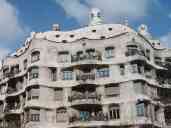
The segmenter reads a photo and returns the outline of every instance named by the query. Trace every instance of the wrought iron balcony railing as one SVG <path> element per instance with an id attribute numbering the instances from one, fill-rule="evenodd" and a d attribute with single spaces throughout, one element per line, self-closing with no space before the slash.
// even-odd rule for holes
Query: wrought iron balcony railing
<path id="1" fill-rule="evenodd" d="M 80 122 L 95 121 L 105 121 L 109 120 L 109 119 L 108 115 L 103 113 L 99 113 L 95 115 L 92 115 L 88 112 L 86 112 L 81 114 L 77 117 L 78 116 L 73 116 L 69 118 L 69 122 L 72 123 L 76 122 Z"/>
<path id="2" fill-rule="evenodd" d="M 76 75 L 76 79 L 79 81 L 81 80 L 82 81 L 91 80 L 95 80 L 95 73 L 81 73 Z"/>
<path id="3" fill-rule="evenodd" d="M 91 99 L 95 100 L 100 101 L 101 97 L 102 96 L 96 93 L 91 93 L 87 92 L 89 93 L 76 93 L 69 97 L 68 96 L 68 101 L 72 102 L 78 100 L 87 100 Z"/>
<path id="4" fill-rule="evenodd" d="M 137 55 L 146 56 L 142 53 L 144 52 L 140 52 L 142 51 L 135 49 L 130 50 L 126 51 L 125 55 L 128 56 L 132 56 Z"/>
<path id="5" fill-rule="evenodd" d="M 5 108 L 5 112 L 9 112 L 14 111 L 20 109 L 20 105 L 21 107 L 20 103 L 17 103 L 13 104 L 7 104 Z"/>
<path id="6" fill-rule="evenodd" d="M 72 55 L 71 58 L 71 62 L 75 62 L 89 60 L 101 60 L 101 56 L 97 53 L 93 53 L 95 54 L 86 54 L 76 55 Z"/>

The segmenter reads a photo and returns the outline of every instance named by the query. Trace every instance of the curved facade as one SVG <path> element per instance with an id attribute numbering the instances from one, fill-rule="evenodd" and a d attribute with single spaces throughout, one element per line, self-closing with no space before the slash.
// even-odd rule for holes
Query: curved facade
<path id="1" fill-rule="evenodd" d="M 163 48 L 158 41 L 154 40 L 150 35 L 145 25 L 141 26 L 138 32 L 125 25 L 117 24 L 101 24 L 102 21 L 96 19 L 90 26 L 71 31 L 63 32 L 57 28 L 52 31 L 41 33 L 32 33 L 30 37 L 26 40 L 25 45 L 14 53 L 3 60 L 3 65 L 0 71 L 1 80 L 0 83 L 0 127 L 5 128 L 77 128 L 81 127 L 94 128 L 119 128 L 123 127 L 130 128 L 167 128 L 171 127 L 171 84 L 170 79 L 171 71 L 171 50 L 167 48 Z M 96 20 L 101 22 L 96 24 Z"/>

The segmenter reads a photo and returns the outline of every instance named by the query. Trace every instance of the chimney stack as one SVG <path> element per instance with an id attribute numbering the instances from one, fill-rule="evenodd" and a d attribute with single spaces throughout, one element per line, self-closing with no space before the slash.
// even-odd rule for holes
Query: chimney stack
<path id="1" fill-rule="evenodd" d="M 59 24 L 53 24 L 52 27 L 52 31 L 59 31 L 60 29 Z"/>

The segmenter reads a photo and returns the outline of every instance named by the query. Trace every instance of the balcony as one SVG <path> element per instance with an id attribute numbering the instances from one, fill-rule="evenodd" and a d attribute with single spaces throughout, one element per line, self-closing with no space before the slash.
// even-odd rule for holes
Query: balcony
<path id="1" fill-rule="evenodd" d="M 171 128 L 171 119 L 166 119 L 165 121 L 167 126 L 170 126 Z"/>
<path id="2" fill-rule="evenodd" d="M 80 81 L 84 81 L 91 80 L 89 81 L 94 80 L 95 80 L 95 73 L 80 73 L 76 75 L 76 80 Z"/>
<path id="3" fill-rule="evenodd" d="M 7 115 L 5 118 L 4 127 L 2 128 L 21 128 L 21 120 L 20 115 Z"/>
<path id="4" fill-rule="evenodd" d="M 91 54 L 86 53 L 82 53 L 78 55 L 72 55 L 71 58 L 71 62 L 78 62 L 83 61 L 90 62 L 90 63 L 95 61 L 99 61 L 102 60 L 101 55 L 97 52 L 95 52 Z"/>
<path id="5" fill-rule="evenodd" d="M 22 71 L 19 70 L 14 70 L 16 71 L 12 71 L 10 72 L 4 73 L 4 78 L 10 78 L 15 76 L 16 75 Z"/>
<path id="6" fill-rule="evenodd" d="M 6 107 L 5 108 L 5 113 L 17 113 L 17 110 L 19 110 L 21 106 L 21 104 L 16 102 L 14 103 L 7 103 Z"/>
<path id="7" fill-rule="evenodd" d="M 7 94 L 11 94 L 17 92 L 17 89 L 16 88 L 8 87 L 7 92 Z"/>
<path id="8" fill-rule="evenodd" d="M 137 49 L 130 49 L 132 50 L 128 50 L 125 54 L 127 56 L 132 56 L 136 55 L 145 56 L 142 51 L 141 51 Z"/>
<path id="9" fill-rule="evenodd" d="M 109 120 L 108 117 L 108 115 L 103 113 L 104 112 L 99 112 L 95 114 L 96 113 L 84 112 L 80 112 L 79 116 L 77 116 L 73 115 L 73 116 L 69 118 L 69 122 L 71 123 L 82 122 L 97 121 L 105 121 Z"/>
<path id="10" fill-rule="evenodd" d="M 96 93 L 84 92 L 86 93 L 77 92 L 72 95 L 73 96 L 68 97 L 68 101 L 72 103 L 73 105 L 84 104 L 99 104 L 101 99 L 101 95 L 99 95 Z"/>

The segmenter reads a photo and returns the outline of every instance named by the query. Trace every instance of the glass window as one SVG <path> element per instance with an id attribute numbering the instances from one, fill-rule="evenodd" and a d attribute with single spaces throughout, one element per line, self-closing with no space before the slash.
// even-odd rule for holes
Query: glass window
<path id="1" fill-rule="evenodd" d="M 73 78 L 73 72 L 71 71 L 63 71 L 63 78 L 62 76 L 63 80 L 72 80 Z"/>
<path id="2" fill-rule="evenodd" d="M 136 45 L 128 45 L 127 48 L 126 56 L 132 56 L 138 54 L 139 54 L 138 46 Z"/>
<path id="3" fill-rule="evenodd" d="M 151 54 L 149 49 L 146 49 L 146 56 L 149 61 L 150 59 L 150 54 Z"/>
<path id="4" fill-rule="evenodd" d="M 33 99 L 31 100 L 35 99 L 39 99 L 40 92 L 38 91 L 40 91 L 39 88 L 40 87 L 34 87 L 36 88 L 32 88 L 28 90 L 28 100 L 30 100 Z"/>
<path id="5" fill-rule="evenodd" d="M 28 69 L 27 68 L 27 60 L 26 58 L 23 62 L 24 70 Z"/>
<path id="6" fill-rule="evenodd" d="M 119 119 L 120 117 L 120 110 L 119 105 L 113 105 L 115 106 L 111 106 L 109 109 L 109 113 L 110 119 Z"/>
<path id="7" fill-rule="evenodd" d="M 55 68 L 50 68 L 50 78 L 52 81 L 56 81 L 57 79 L 57 69 Z"/>
<path id="8" fill-rule="evenodd" d="M 122 63 L 120 66 L 120 75 L 124 75 L 125 73 L 125 67 Z"/>
<path id="9" fill-rule="evenodd" d="M 32 51 L 31 58 L 31 62 L 35 62 L 39 60 L 40 58 L 40 52 L 38 51 L 34 51 L 33 53 Z"/>
<path id="10" fill-rule="evenodd" d="M 97 77 L 101 78 L 104 77 L 109 77 L 109 68 L 100 68 L 102 69 L 97 69 Z"/>
<path id="11" fill-rule="evenodd" d="M 137 116 L 145 116 L 145 104 L 143 103 L 138 103 L 137 105 L 136 103 Z"/>
<path id="12" fill-rule="evenodd" d="M 108 58 L 113 58 L 114 56 L 114 47 L 108 47 L 106 48 L 105 49 L 105 57 Z"/>
<path id="13" fill-rule="evenodd" d="M 132 64 L 132 73 L 138 73 L 138 68 L 137 64 Z"/>
<path id="14" fill-rule="evenodd" d="M 38 109 L 31 109 L 30 111 L 31 117 L 31 121 L 38 122 L 36 121 L 40 121 L 40 110 Z"/>
<path id="15" fill-rule="evenodd" d="M 29 77 L 30 81 L 32 79 L 34 79 L 39 77 L 39 68 L 37 67 L 32 67 L 29 72 Z"/>
<path id="16" fill-rule="evenodd" d="M 59 61 L 60 63 L 64 63 L 69 62 L 70 59 L 69 56 L 70 58 L 69 53 L 68 51 L 63 51 L 58 53 L 59 57 Z"/>

